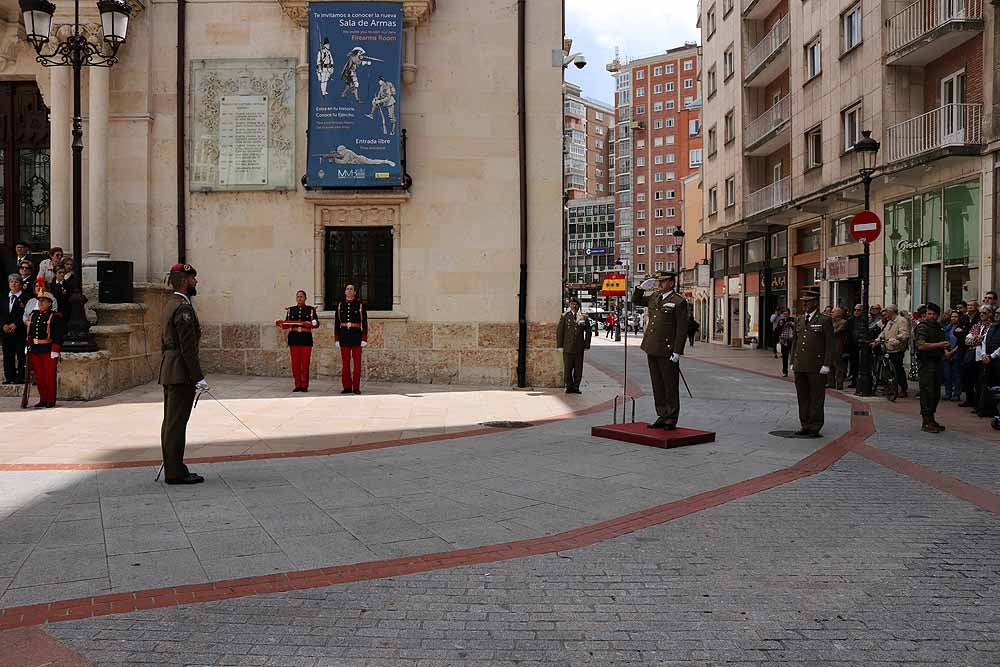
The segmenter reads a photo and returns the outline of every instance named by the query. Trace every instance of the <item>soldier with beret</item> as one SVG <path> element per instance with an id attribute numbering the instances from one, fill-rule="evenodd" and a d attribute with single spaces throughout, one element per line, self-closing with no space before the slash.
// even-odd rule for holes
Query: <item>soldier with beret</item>
<path id="1" fill-rule="evenodd" d="M 824 423 L 826 377 L 834 366 L 836 354 L 833 323 L 830 317 L 819 312 L 819 290 L 804 289 L 800 298 L 805 314 L 797 317 L 792 361 L 801 427 L 795 434 L 804 437 L 819 437 Z"/>
<path id="2" fill-rule="evenodd" d="M 578 300 L 574 299 L 570 301 L 570 309 L 560 320 L 557 327 L 557 347 L 563 350 L 564 368 L 564 379 L 566 386 L 566 393 L 578 394 L 582 393 L 579 388 L 582 377 L 584 354 L 585 350 L 589 350 L 592 336 L 589 318 L 584 313 L 580 312 L 581 305 Z"/>
<path id="3" fill-rule="evenodd" d="M 680 374 L 679 363 L 687 339 L 689 312 L 687 301 L 675 291 L 676 273 L 659 271 L 650 279 L 634 289 L 633 304 L 647 307 L 647 321 L 641 348 L 647 355 L 657 417 L 648 427 L 656 429 L 675 430 L 680 409 L 679 378 Z"/>
<path id="4" fill-rule="evenodd" d="M 307 392 L 309 387 L 311 354 L 313 346 L 312 329 L 319 326 L 317 311 L 314 307 L 306 305 L 307 294 L 300 289 L 296 294 L 296 305 L 287 307 L 284 321 L 277 322 L 277 324 L 289 330 L 287 341 L 290 351 L 292 371 L 295 385 L 292 392 Z"/>
<path id="5" fill-rule="evenodd" d="M 38 310 L 31 313 L 27 328 L 27 347 L 31 357 L 31 366 L 34 370 L 40 401 L 32 407 L 37 408 L 51 408 L 56 406 L 57 361 L 60 357 L 65 327 L 61 315 L 53 310 L 53 295 L 47 292 L 43 292 L 38 295 Z"/>
<path id="6" fill-rule="evenodd" d="M 199 361 L 200 325 L 190 298 L 196 295 L 197 271 L 188 264 L 173 264 L 167 280 L 174 291 L 169 298 L 164 312 L 162 342 L 162 356 L 159 377 L 164 393 L 164 417 L 161 429 L 161 443 L 166 484 L 195 484 L 203 482 L 205 478 L 189 471 L 183 460 L 186 443 L 186 427 L 194 404 L 197 391 L 208 391 L 208 385 Z"/>
<path id="7" fill-rule="evenodd" d="M 342 394 L 361 394 L 360 387 L 362 348 L 367 347 L 368 331 L 367 311 L 362 301 L 357 298 L 355 286 L 348 284 L 345 288 L 345 298 L 335 306 L 335 340 L 341 351 L 342 361 Z"/>

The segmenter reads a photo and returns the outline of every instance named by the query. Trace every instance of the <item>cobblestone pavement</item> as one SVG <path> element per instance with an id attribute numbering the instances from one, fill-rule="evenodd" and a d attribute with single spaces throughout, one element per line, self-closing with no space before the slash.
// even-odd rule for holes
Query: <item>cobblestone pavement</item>
<path id="1" fill-rule="evenodd" d="M 978 486 L 985 498 L 978 505 L 851 452 L 823 472 L 584 548 L 402 576 L 47 624 L 43 629 L 99 667 L 135 665 L 385 666 L 578 664 L 745 665 L 1000 665 L 1000 520 L 997 513 L 995 443 L 951 431 L 933 439 L 920 437 L 917 422 L 903 415 L 878 413 L 870 446 Z M 154 554 L 153 578 L 133 583 L 153 588 L 171 572 L 216 577 L 215 564 L 236 562 L 231 551 L 258 549 L 269 538 L 279 545 L 242 562 L 274 563 L 294 544 L 317 562 L 348 562 L 493 542 L 551 534 L 785 468 L 848 429 L 851 409 L 842 401 L 827 399 L 827 440 L 785 440 L 767 432 L 796 427 L 794 396 L 787 382 L 689 360 L 683 366 L 695 397 L 684 402 L 683 425 L 718 430 L 719 442 L 680 450 L 654 450 L 589 438 L 590 425 L 607 422 L 609 415 L 593 415 L 504 434 L 297 461 L 261 461 L 204 466 L 217 483 L 204 485 L 198 498 L 179 498 L 172 487 L 144 504 L 147 481 L 104 476 L 111 473 L 47 473 L 16 489 L 23 502 L 0 525 L 9 535 L 35 531 L 26 555 L 0 550 L 0 587 L 9 587 L 0 605 L 28 592 L 70 598 L 75 579 L 50 588 L 11 584 L 24 576 L 64 570 L 115 586 L 110 545 L 154 544 L 154 551 L 125 552 L 121 568 Z M 107 570 L 99 571 L 100 557 L 31 562 L 36 556 L 97 545 L 53 546 L 46 541 L 80 534 L 57 525 L 94 520 L 68 511 L 99 512 Z M 169 507 L 190 547 L 162 543 L 162 523 L 146 522 L 154 507 Z M 594 357 L 612 371 L 625 371 L 621 348 L 595 345 Z M 629 359 L 629 377 L 648 390 L 643 356 L 634 349 Z M 637 420 L 653 416 L 648 397 L 639 400 Z M 316 522 L 332 521 L 336 528 L 317 534 Z M 310 503 L 323 515 L 302 514 Z"/>
<path id="2" fill-rule="evenodd" d="M 1000 523 L 995 517 L 850 454 L 825 473 L 586 549 L 540 557 L 327 588 L 269 595 L 51 625 L 48 631 L 101 667 L 156 664 L 187 665 L 359 666 L 652 664 L 671 665 L 1000 665 Z"/>

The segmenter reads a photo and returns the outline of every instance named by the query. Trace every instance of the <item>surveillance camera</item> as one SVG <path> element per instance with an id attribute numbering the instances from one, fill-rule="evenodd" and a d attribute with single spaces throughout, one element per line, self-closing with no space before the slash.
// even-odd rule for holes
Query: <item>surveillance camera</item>
<path id="1" fill-rule="evenodd" d="M 586 57 L 582 54 L 580 54 L 574 59 L 573 63 L 578 69 L 582 69 L 586 67 L 587 63 Z"/>

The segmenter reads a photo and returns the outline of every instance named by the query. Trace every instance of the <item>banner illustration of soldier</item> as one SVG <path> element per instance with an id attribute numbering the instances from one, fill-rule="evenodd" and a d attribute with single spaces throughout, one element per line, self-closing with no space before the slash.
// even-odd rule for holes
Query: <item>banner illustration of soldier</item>
<path id="1" fill-rule="evenodd" d="M 403 177 L 400 161 L 399 113 L 398 94 L 401 76 L 403 12 L 401 2 L 310 2 L 310 60 L 308 158 L 306 181 L 309 188 L 343 188 L 388 187 L 399 185 Z"/>

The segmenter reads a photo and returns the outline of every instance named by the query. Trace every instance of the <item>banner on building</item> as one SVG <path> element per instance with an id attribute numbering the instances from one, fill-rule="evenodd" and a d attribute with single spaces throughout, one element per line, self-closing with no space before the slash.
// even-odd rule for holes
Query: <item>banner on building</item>
<path id="1" fill-rule="evenodd" d="M 616 297 L 625 296 L 627 292 L 626 284 L 627 276 L 623 274 L 610 273 L 605 275 L 600 293 L 601 296 L 610 297 Z"/>
<path id="2" fill-rule="evenodd" d="M 402 62 L 403 7 L 400 2 L 340 2 L 309 2 L 309 48 L 310 52 L 307 185 L 311 188 L 354 188 L 399 186 L 402 182 L 399 94 Z"/>

